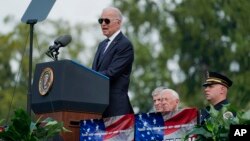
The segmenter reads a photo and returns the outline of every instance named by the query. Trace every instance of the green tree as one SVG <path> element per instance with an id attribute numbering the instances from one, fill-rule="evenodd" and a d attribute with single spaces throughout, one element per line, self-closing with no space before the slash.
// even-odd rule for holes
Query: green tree
<path id="1" fill-rule="evenodd" d="M 133 41 L 135 48 L 135 61 L 132 82 L 130 86 L 132 93 L 134 94 L 133 101 L 134 106 L 138 106 L 142 112 L 147 112 L 152 105 L 150 92 L 157 86 L 164 85 L 177 90 L 180 94 L 181 100 L 183 105 L 202 107 L 205 103 L 205 99 L 202 94 L 202 83 L 204 79 L 204 75 L 207 70 L 225 72 L 234 82 L 233 87 L 230 88 L 229 97 L 230 101 L 240 108 L 245 108 L 249 107 L 250 96 L 248 96 L 250 89 L 248 86 L 250 84 L 250 80 L 248 79 L 250 66 L 249 30 L 250 14 L 250 2 L 243 0 L 233 1 L 235 0 L 184 0 L 180 1 L 174 0 L 165 1 L 139 0 L 131 0 L 123 1 L 113 0 L 115 6 L 119 7 L 125 15 L 126 19 L 126 32 Z"/>
<path id="2" fill-rule="evenodd" d="M 113 4 L 121 9 L 125 19 L 124 26 L 126 34 L 132 40 L 135 50 L 135 61 L 133 69 L 130 87 L 133 107 L 138 107 L 140 112 L 148 112 L 152 106 L 151 92 L 155 87 L 163 85 L 174 89 L 180 93 L 181 100 L 183 105 L 200 107 L 205 105 L 205 100 L 202 94 L 202 84 L 206 70 L 212 70 L 224 72 L 234 81 L 233 87 L 230 89 L 229 100 L 239 108 L 246 108 L 250 107 L 250 95 L 248 97 L 250 80 L 246 78 L 250 75 L 249 69 L 250 55 L 249 40 L 250 2 L 243 0 L 233 1 L 235 0 L 170 0 L 166 1 L 160 0 L 156 1 L 148 0 L 131 0 L 123 1 L 113 0 Z M 8 112 L 14 94 L 12 109 L 16 107 L 25 107 L 27 95 L 29 35 L 29 26 L 14 20 L 13 16 L 4 18 L 6 24 L 15 23 L 12 31 L 5 33 L 0 33 L 0 72 L 0 96 L 1 100 L 0 113 L 0 117 L 5 118 Z M 35 25 L 33 69 L 36 63 L 51 61 L 44 53 L 48 48 L 52 40 L 63 34 L 71 34 L 74 40 L 68 45 L 67 50 L 60 50 L 59 59 L 68 58 L 74 60 L 79 60 L 80 63 L 90 66 L 94 55 L 94 49 L 88 50 L 85 44 L 84 33 L 96 28 L 96 25 L 86 27 L 85 25 L 79 24 L 71 26 L 68 22 L 63 20 L 53 21 L 45 20 L 47 21 Z M 13 64 L 16 64 L 17 70 L 13 70 Z M 93 41 L 100 39 L 97 36 Z M 87 54 L 93 54 L 87 57 Z"/>

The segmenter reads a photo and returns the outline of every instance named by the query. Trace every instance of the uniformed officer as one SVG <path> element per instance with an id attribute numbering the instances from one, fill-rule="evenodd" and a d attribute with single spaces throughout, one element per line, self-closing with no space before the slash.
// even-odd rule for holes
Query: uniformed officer
<path id="1" fill-rule="evenodd" d="M 231 87 L 233 83 L 229 78 L 222 74 L 215 72 L 207 72 L 206 76 L 206 80 L 203 84 L 204 90 L 204 94 L 206 98 L 206 99 L 209 103 L 209 104 L 213 105 L 216 110 L 218 110 L 222 109 L 223 105 L 229 104 L 227 97 L 229 87 Z M 200 113 L 200 123 L 203 124 L 204 124 L 205 120 L 209 118 L 210 116 L 209 111 L 210 107 L 208 105 L 206 108 L 201 110 Z"/>

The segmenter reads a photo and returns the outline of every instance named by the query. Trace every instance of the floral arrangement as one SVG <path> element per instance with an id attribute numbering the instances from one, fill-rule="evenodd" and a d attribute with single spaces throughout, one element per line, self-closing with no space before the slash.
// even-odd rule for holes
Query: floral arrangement
<path id="1" fill-rule="evenodd" d="M 245 112 L 243 111 L 236 111 L 234 107 L 229 104 L 228 105 L 224 105 L 222 109 L 218 111 L 211 105 L 210 104 L 210 109 L 209 114 L 210 112 L 210 118 L 206 120 L 204 124 L 202 125 L 197 125 L 185 136 L 185 140 L 187 140 L 189 136 L 194 136 L 196 137 L 196 141 L 228 141 L 229 139 L 230 125 L 249 125 L 250 123 L 250 111 Z"/>
<path id="2" fill-rule="evenodd" d="M 60 134 L 62 132 L 70 132 L 70 131 L 63 127 L 63 122 L 59 122 L 51 118 L 47 118 L 43 120 L 41 120 L 41 116 L 37 121 L 33 122 L 28 114 L 22 109 L 19 109 L 15 111 L 14 115 L 11 119 L 11 124 L 7 126 L 0 126 L 0 135 L 0 141 L 46 141 L 51 138 L 52 138 L 56 135 Z M 0 120 L 0 125 L 2 124 L 4 120 Z"/>

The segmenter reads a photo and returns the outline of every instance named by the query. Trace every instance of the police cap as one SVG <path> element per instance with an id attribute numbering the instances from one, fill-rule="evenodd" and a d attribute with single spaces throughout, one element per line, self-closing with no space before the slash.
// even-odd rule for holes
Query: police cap
<path id="1" fill-rule="evenodd" d="M 229 88 L 233 83 L 229 78 L 224 75 L 221 74 L 216 72 L 207 72 L 206 76 L 206 80 L 203 84 L 204 87 L 206 87 L 213 84 L 221 84 Z"/>

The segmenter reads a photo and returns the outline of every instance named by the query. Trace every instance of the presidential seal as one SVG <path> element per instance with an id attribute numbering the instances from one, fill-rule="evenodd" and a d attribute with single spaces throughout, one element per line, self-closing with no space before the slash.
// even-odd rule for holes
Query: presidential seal
<path id="1" fill-rule="evenodd" d="M 53 70 L 50 68 L 48 67 L 44 69 L 43 70 L 40 76 L 39 83 L 39 91 L 40 95 L 44 96 L 45 95 L 47 94 L 51 87 L 53 83 L 54 76 L 53 75 Z"/>

